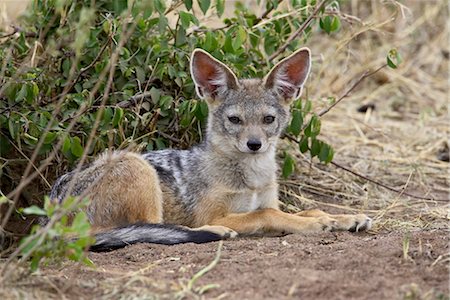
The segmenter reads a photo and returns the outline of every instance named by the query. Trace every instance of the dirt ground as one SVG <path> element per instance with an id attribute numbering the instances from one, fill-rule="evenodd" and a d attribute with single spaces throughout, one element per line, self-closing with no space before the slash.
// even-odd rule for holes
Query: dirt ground
<path id="1" fill-rule="evenodd" d="M 42 299 L 154 299 L 158 298 L 213 299 L 404 299 L 449 299 L 449 236 L 447 231 L 435 230 L 405 233 L 327 233 L 309 236 L 293 235 L 276 238 L 240 238 L 223 242 L 218 264 L 197 280 L 192 280 L 193 276 L 213 261 L 218 251 L 219 243 L 175 245 L 169 246 L 142 244 L 130 246 L 123 249 L 107 253 L 90 253 L 89 257 L 95 263 L 95 268 L 69 262 L 44 268 L 37 274 L 29 276 L 21 275 L 6 282 L 0 293 L 1 299 L 30 297 Z"/>

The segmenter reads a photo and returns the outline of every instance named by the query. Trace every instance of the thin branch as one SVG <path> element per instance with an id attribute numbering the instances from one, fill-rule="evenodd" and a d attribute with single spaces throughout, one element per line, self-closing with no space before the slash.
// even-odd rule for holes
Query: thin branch
<path id="1" fill-rule="evenodd" d="M 13 36 L 17 33 L 24 33 L 25 37 L 37 37 L 37 33 L 33 32 L 27 32 L 23 31 L 20 27 L 11 25 L 11 26 L 13 29 L 13 31 L 11 33 L 0 36 L 0 39 L 5 38 L 7 38 Z"/>
<path id="2" fill-rule="evenodd" d="M 320 10 L 328 0 L 322 0 L 316 7 L 313 12 L 306 20 L 302 25 L 302 26 L 295 31 L 286 41 L 284 45 L 277 49 L 268 59 L 268 61 L 271 61 L 285 50 L 293 40 L 295 40 L 307 27 L 316 16 Z"/>
<path id="3" fill-rule="evenodd" d="M 88 66 L 81 68 L 79 72 L 75 78 L 65 90 L 70 91 L 75 85 L 83 74 L 93 67 L 101 58 L 104 52 L 112 40 L 112 35 L 109 35 L 107 40 L 97 55 L 94 59 Z M 50 102 L 56 101 L 55 100 L 60 97 L 60 95 L 59 95 L 50 100 Z"/>
<path id="4" fill-rule="evenodd" d="M 336 167 L 341 169 L 354 175 L 372 183 L 393 192 L 398 193 L 401 195 L 405 195 L 416 199 L 433 201 L 440 202 L 445 202 L 449 203 L 450 201 L 447 199 L 435 199 L 431 197 L 418 196 L 416 195 L 405 192 L 405 188 L 399 189 L 394 188 L 383 183 L 375 180 L 368 177 L 341 165 L 337 163 L 334 160 L 329 163 Z M 282 137 L 282 138 L 286 138 L 289 140 L 298 144 L 299 142 L 296 138 L 289 134 L 285 133 Z"/>
<path id="5" fill-rule="evenodd" d="M 384 64 L 375 70 L 371 72 L 367 71 L 357 80 L 354 83 L 342 96 L 331 105 L 329 107 L 325 108 L 318 113 L 319 118 L 320 117 L 327 113 L 340 102 L 345 98 L 349 96 L 349 95 L 364 79 L 373 75 L 379 71 L 387 66 L 387 64 Z"/>
<path id="6" fill-rule="evenodd" d="M 171 136 L 170 135 L 158 130 L 157 133 L 163 137 L 170 140 L 171 141 L 177 144 L 181 144 L 181 140 Z"/>
<path id="7" fill-rule="evenodd" d="M 263 13 L 260 17 L 256 19 L 253 25 L 254 26 L 261 22 L 262 20 L 266 19 L 271 12 L 275 9 L 275 7 L 274 5 L 270 5 L 270 7 L 265 11 Z M 284 0 L 279 0 L 277 4 L 278 5 L 280 5 L 283 1 Z"/>
<path id="8" fill-rule="evenodd" d="M 350 169 L 339 164 L 334 161 L 329 162 L 336 167 L 341 169 L 354 175 L 372 183 L 382 187 L 390 191 L 413 198 L 423 200 L 427 200 L 439 202 L 445 202 L 449 203 L 450 201 L 447 199 L 435 199 L 431 197 L 427 197 L 419 196 L 405 192 L 405 188 L 399 189 L 397 189 L 387 185 L 381 182 L 377 181 Z"/>
<path id="9" fill-rule="evenodd" d="M 149 91 L 145 91 L 147 92 L 139 93 L 130 97 L 129 99 L 121 101 L 115 105 L 121 108 L 127 108 L 131 106 L 136 104 L 138 101 L 151 96 L 151 92 Z"/>

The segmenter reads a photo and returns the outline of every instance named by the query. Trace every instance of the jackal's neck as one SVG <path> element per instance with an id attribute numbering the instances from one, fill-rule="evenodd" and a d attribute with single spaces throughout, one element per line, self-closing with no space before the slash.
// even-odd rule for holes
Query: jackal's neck
<path id="1" fill-rule="evenodd" d="M 270 148 L 266 152 L 257 154 L 233 152 L 234 153 L 226 153 L 219 147 L 213 147 L 209 144 L 202 156 L 204 170 L 212 176 L 210 180 L 218 182 L 233 189 L 243 189 L 258 190 L 268 186 L 272 186 L 276 184 L 277 172 L 277 166 L 275 156 L 275 149 Z M 211 173 L 207 170 L 214 170 Z"/>

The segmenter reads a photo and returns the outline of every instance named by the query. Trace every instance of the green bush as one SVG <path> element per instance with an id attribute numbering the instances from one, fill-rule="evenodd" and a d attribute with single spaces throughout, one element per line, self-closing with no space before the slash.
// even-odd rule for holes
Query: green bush
<path id="1" fill-rule="evenodd" d="M 89 266 L 93 266 L 93 264 L 86 255 L 86 250 L 95 240 L 90 234 L 91 227 L 86 214 L 82 209 L 87 207 L 88 199 L 78 199 L 74 197 L 68 197 L 64 203 L 60 204 L 52 203 L 47 196 L 44 202 L 44 207 L 31 206 L 21 210 L 21 213 L 28 215 L 37 215 L 48 218 L 49 222 L 46 226 L 34 225 L 29 235 L 22 239 L 19 248 L 15 251 L 20 254 L 22 260 L 30 259 L 30 265 L 31 271 L 36 271 L 43 260 L 47 264 L 49 261 L 56 262 L 62 258 L 67 258 L 74 261 L 80 261 Z"/>
<path id="2" fill-rule="evenodd" d="M 0 80 L 0 129 L 0 157 L 20 157 L 17 148 L 27 155 L 37 150 L 40 158 L 48 157 L 53 151 L 63 154 L 65 163 L 72 164 L 85 154 L 91 156 L 103 151 L 108 147 L 123 148 L 131 146 L 139 150 L 150 150 L 171 147 L 186 148 L 202 139 L 201 133 L 207 114 L 207 104 L 195 99 L 194 87 L 188 71 L 190 54 L 195 47 L 203 48 L 232 67 L 239 77 L 260 77 L 267 73 L 273 63 L 267 59 L 307 20 L 317 1 L 293 0 L 290 5 L 299 12 L 279 18 L 261 19 L 239 2 L 232 18 L 223 19 L 224 27 L 212 30 L 202 27 L 192 9 L 193 1 L 179 1 L 166 8 L 164 0 L 150 1 L 105 1 L 35 0 L 29 13 L 22 21 L 19 31 L 5 40 L 0 48 L 0 58 L 2 65 Z M 308 110 L 302 110 L 301 101 L 294 104 L 294 117 L 288 132 L 299 137 Z M 224 1 L 199 0 L 200 14 L 213 13 L 220 18 L 224 10 Z M 301 35 L 289 44 L 283 56 L 303 45 L 313 32 L 315 17 Z M 320 27 L 328 33 L 339 29 L 339 22 L 327 16 L 320 21 Z M 303 137 L 303 152 L 313 149 L 317 132 Z M 267 12 L 275 11 L 275 16 L 283 13 L 277 9 L 278 1 L 267 1 Z M 331 160 L 332 152 L 321 153 L 318 157 L 322 162 Z M 176 25 L 169 25 L 168 13 L 174 15 Z M 1 174 L 11 172 L 6 165 Z"/>

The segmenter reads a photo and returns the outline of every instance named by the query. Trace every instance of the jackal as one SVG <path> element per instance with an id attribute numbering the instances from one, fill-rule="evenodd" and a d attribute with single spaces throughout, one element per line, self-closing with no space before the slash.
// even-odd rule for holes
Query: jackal
<path id="1" fill-rule="evenodd" d="M 104 154 L 87 167 L 77 173 L 71 172 L 60 177 L 54 185 L 50 196 L 53 201 L 62 201 L 69 195 L 87 197 L 90 201 L 86 211 L 94 230 L 96 241 L 90 250 L 97 251 L 111 250 L 140 242 L 171 244 L 190 242 L 202 243 L 242 235 L 274 235 L 318 232 L 336 230 L 363 231 L 371 228 L 371 219 L 364 214 L 350 215 L 331 215 L 319 210 L 304 211 L 297 214 L 289 214 L 279 210 L 278 199 L 276 149 L 278 138 L 290 119 L 290 103 L 299 96 L 310 71 L 311 57 L 309 48 L 301 48 L 274 66 L 264 79 L 238 79 L 228 67 L 201 49 L 195 49 L 191 56 L 190 71 L 199 97 L 207 102 L 209 110 L 205 142 L 187 150 L 177 150 L 169 149 L 139 154 L 126 151 L 110 152 Z"/>

